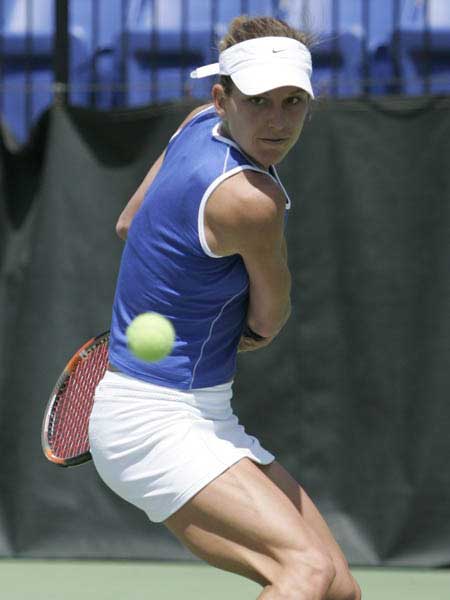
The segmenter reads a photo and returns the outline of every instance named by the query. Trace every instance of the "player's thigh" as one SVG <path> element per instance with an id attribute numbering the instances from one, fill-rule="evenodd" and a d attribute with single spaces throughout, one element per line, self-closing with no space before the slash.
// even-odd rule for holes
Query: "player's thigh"
<path id="1" fill-rule="evenodd" d="M 308 525 L 315 531 L 337 561 L 347 565 L 345 557 L 334 537 L 326 522 L 308 495 L 292 475 L 281 465 L 275 461 L 268 466 L 257 466 L 274 484 L 282 490 L 302 516 Z"/>
<path id="2" fill-rule="evenodd" d="M 296 564 L 323 564 L 330 559 L 319 537 L 307 523 L 285 493 L 250 460 L 243 459 L 231 467 L 203 489 L 165 522 L 168 528 L 192 551 L 199 557 L 220 568 L 244 575 L 264 585 L 277 579 L 280 573 Z"/>
<path id="3" fill-rule="evenodd" d="M 336 571 L 336 577 L 334 583 L 334 587 L 351 587 L 353 578 L 350 573 L 347 561 L 341 549 L 324 519 L 308 495 L 299 484 L 281 464 L 274 462 L 269 465 L 259 467 L 284 493 L 300 513 L 306 522 L 317 534 L 327 549 L 333 560 Z"/>

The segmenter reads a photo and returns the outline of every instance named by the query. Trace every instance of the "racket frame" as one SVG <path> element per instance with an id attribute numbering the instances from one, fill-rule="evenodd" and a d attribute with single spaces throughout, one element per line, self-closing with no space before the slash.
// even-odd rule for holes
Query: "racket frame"
<path id="1" fill-rule="evenodd" d="M 88 451 L 79 455 L 67 458 L 62 458 L 54 453 L 51 446 L 51 441 L 56 409 L 60 400 L 60 396 L 64 391 L 69 381 L 71 376 L 75 371 L 79 363 L 89 356 L 90 353 L 101 344 L 108 343 L 109 337 L 109 331 L 106 331 L 86 341 L 71 358 L 58 378 L 48 401 L 44 415 L 41 432 L 41 443 L 43 452 L 48 461 L 62 467 L 71 467 L 83 464 L 92 459 L 91 453 Z"/>

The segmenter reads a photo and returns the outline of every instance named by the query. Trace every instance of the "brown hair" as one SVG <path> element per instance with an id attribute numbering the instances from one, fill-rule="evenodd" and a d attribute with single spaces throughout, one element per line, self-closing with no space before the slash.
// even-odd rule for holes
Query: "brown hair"
<path id="1" fill-rule="evenodd" d="M 308 47 L 312 44 L 314 38 L 310 34 L 296 30 L 282 20 L 272 17 L 265 16 L 257 17 L 250 17 L 246 15 L 242 15 L 232 20 L 229 26 L 228 31 L 219 43 L 219 51 L 221 52 L 234 45 L 241 42 L 256 38 L 265 37 L 288 37 L 299 41 Z M 230 76 L 221 76 L 219 81 L 227 95 L 231 94 L 233 87 L 233 83 Z"/>

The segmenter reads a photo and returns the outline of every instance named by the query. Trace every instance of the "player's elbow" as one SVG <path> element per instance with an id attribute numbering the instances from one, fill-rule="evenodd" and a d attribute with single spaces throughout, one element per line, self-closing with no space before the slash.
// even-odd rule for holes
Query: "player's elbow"
<path id="1" fill-rule="evenodd" d="M 291 313 L 291 303 L 290 298 L 288 295 L 283 302 L 279 302 L 273 307 L 266 306 L 264 310 L 260 312 L 258 311 L 251 311 L 248 316 L 248 323 L 252 330 L 253 330 L 263 337 L 268 338 L 273 338 L 280 332 L 288 320 Z"/>
<path id="2" fill-rule="evenodd" d="M 129 221 L 121 216 L 118 220 L 116 224 L 115 230 L 118 237 L 123 240 L 125 241 L 127 238 L 129 228 L 130 224 Z"/>
<path id="3" fill-rule="evenodd" d="M 289 318 L 291 311 L 290 286 L 286 286 L 285 293 L 274 298 L 270 301 L 268 295 L 264 296 L 264 301 L 260 296 L 259 300 L 252 298 L 257 301 L 253 303 L 250 296 L 250 303 L 247 321 L 253 331 L 264 337 L 271 338 L 276 336 L 283 328 Z"/>

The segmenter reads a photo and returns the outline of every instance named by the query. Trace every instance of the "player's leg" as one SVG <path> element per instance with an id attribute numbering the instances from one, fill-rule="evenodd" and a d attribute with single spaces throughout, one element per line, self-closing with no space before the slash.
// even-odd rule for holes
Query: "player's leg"
<path id="1" fill-rule="evenodd" d="M 266 586 L 260 598 L 266 600 L 324 600 L 336 574 L 332 558 L 325 545 L 284 492 L 250 460 L 242 459 L 209 484 L 166 521 L 168 528 L 196 555 L 217 567 L 243 575 Z M 338 600 L 350 600 L 351 596 L 343 596 Z"/>
<path id="2" fill-rule="evenodd" d="M 304 490 L 282 465 L 276 462 L 269 465 L 259 467 L 288 497 L 302 515 L 306 522 L 318 535 L 332 557 L 336 570 L 336 576 L 327 595 L 327 600 L 332 600 L 336 598 L 346 598 L 346 593 L 349 598 L 361 599 L 361 592 L 359 586 L 350 572 L 347 561 L 325 521 L 312 501 Z"/>

